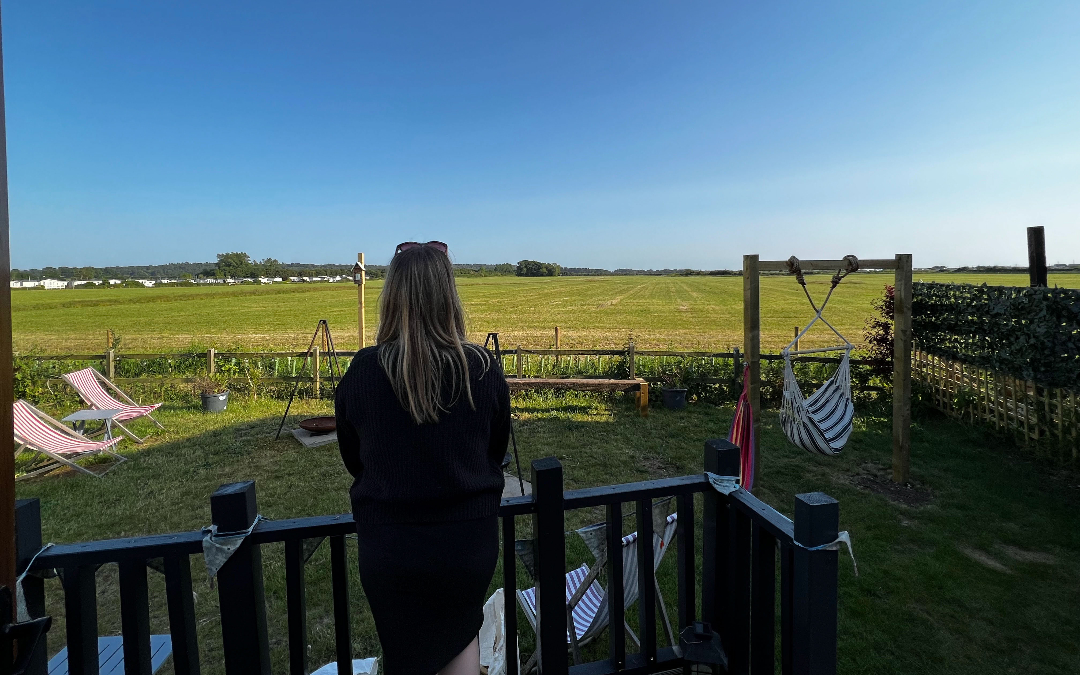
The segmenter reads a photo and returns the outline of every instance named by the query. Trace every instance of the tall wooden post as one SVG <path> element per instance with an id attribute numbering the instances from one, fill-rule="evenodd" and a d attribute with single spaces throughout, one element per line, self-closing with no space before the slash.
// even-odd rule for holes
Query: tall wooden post
<path id="1" fill-rule="evenodd" d="M 365 255 L 361 252 L 357 257 L 358 264 L 361 269 L 359 279 L 357 284 L 358 292 L 358 321 L 359 349 L 363 349 L 366 345 L 365 340 L 365 290 L 366 278 Z"/>
<path id="2" fill-rule="evenodd" d="M 909 480 L 910 460 L 911 392 L 912 316 L 912 254 L 897 254 L 894 281 L 894 334 L 893 415 L 893 482 L 904 483 Z"/>
<path id="3" fill-rule="evenodd" d="M 743 342 L 744 356 L 750 371 L 749 399 L 753 414 L 755 436 L 758 440 L 760 450 L 761 436 L 760 382 L 760 295 L 759 256 L 756 254 L 744 255 L 743 268 L 743 319 L 744 335 Z M 754 462 L 756 472 L 758 450 L 755 454 Z"/>
<path id="4" fill-rule="evenodd" d="M 1048 282 L 1044 230 L 1043 226 L 1027 227 L 1027 237 L 1029 272 L 1029 286 L 1034 287 L 1048 287 Z"/>
<path id="5" fill-rule="evenodd" d="M 0 287 L 0 374 L 0 585 L 14 590 L 15 574 L 15 506 L 13 416 L 13 366 L 10 275 L 9 224 L 6 134 L 2 47 L 2 38 L 0 38 Z M 0 621 L 7 622 L 7 617 L 0 617 Z"/>

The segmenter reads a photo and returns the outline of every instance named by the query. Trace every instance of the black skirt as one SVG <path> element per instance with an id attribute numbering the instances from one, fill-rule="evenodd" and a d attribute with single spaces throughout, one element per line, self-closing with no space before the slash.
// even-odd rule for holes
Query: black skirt
<path id="1" fill-rule="evenodd" d="M 360 578 L 373 615 L 383 652 L 380 672 L 386 675 L 434 675 L 465 649 L 478 634 L 483 622 L 483 607 L 498 557 L 498 517 L 492 516 L 481 519 L 435 523 L 357 525 Z"/>

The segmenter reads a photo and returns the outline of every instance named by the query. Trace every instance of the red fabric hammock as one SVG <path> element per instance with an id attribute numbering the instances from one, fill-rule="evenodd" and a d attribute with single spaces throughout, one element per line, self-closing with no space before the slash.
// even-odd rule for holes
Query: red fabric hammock
<path id="1" fill-rule="evenodd" d="M 749 398 L 749 390 L 750 370 L 748 365 L 744 368 L 743 389 L 738 401 L 733 421 L 729 433 L 728 440 L 739 447 L 741 451 L 740 485 L 747 491 L 752 491 L 754 479 L 754 472 L 755 438 L 753 412 Z"/>

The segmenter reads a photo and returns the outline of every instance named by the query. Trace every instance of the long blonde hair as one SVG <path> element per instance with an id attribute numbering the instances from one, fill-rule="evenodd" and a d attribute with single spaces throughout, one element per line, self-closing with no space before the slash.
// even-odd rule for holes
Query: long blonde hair
<path id="1" fill-rule="evenodd" d="M 463 395 L 474 410 L 466 349 L 474 350 L 481 358 L 485 372 L 489 362 L 486 350 L 467 341 L 464 310 L 457 292 L 452 266 L 447 254 L 431 246 L 417 246 L 397 253 L 390 263 L 379 301 L 379 324 L 376 337 L 380 365 L 388 377 L 399 401 L 417 424 L 438 422 L 440 412 L 448 409 Z"/>

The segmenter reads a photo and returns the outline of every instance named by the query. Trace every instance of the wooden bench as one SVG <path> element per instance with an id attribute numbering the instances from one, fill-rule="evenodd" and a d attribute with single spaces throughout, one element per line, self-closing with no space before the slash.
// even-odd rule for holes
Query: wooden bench
<path id="1" fill-rule="evenodd" d="M 621 380 L 617 379 L 581 378 L 558 378 L 506 377 L 511 392 L 533 389 L 566 390 L 593 392 L 635 392 L 635 404 L 641 416 L 648 416 L 648 410 L 649 383 L 641 378 Z"/>

